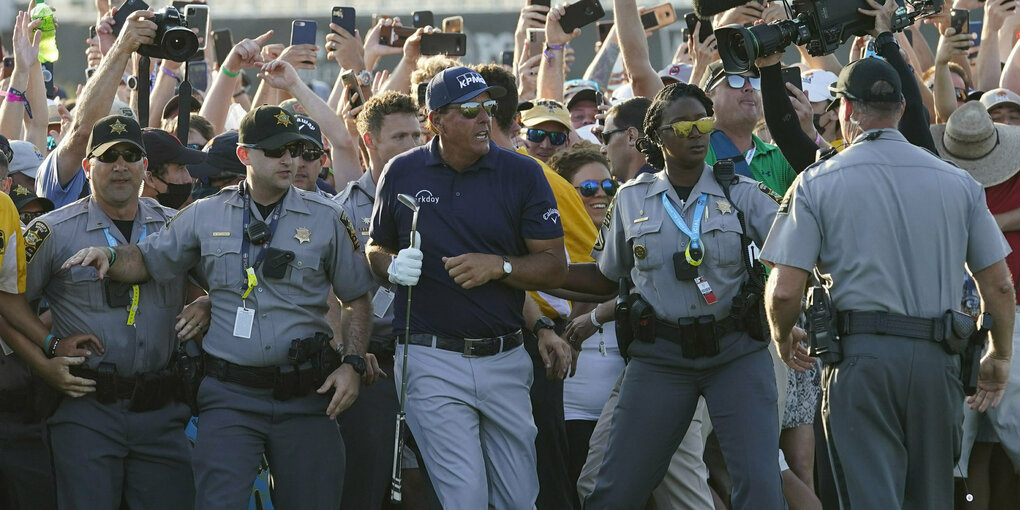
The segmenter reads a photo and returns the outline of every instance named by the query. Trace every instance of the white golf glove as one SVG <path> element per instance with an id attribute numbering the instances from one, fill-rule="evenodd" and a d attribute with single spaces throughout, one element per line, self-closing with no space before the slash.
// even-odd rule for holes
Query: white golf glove
<path id="1" fill-rule="evenodd" d="M 421 273 L 423 254 L 419 248 L 421 240 L 420 235 L 416 235 L 412 242 L 412 246 L 399 251 L 396 257 L 392 259 L 391 263 L 387 271 L 389 281 L 395 284 L 405 286 L 414 286 L 418 283 Z"/>

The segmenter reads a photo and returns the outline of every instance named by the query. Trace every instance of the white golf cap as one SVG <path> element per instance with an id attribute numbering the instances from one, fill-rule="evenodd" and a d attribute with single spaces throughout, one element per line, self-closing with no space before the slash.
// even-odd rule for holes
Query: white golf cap
<path id="1" fill-rule="evenodd" d="M 807 95 L 810 102 L 830 102 L 836 98 L 829 90 L 829 86 L 835 84 L 838 80 L 838 76 L 832 72 L 820 69 L 811 69 L 802 73 L 802 84 L 804 93 Z"/>

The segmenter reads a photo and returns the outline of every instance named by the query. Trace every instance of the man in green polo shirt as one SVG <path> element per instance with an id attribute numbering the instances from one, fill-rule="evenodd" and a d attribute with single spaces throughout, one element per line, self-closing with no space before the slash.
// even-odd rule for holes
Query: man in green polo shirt
<path id="1" fill-rule="evenodd" d="M 779 195 L 783 195 L 796 177 L 796 173 L 786 160 L 777 146 L 766 143 L 752 133 L 762 116 L 762 101 L 759 78 L 754 70 L 740 75 L 732 75 L 724 72 L 720 61 L 709 65 L 702 87 L 713 101 L 715 112 L 715 131 L 711 137 L 705 163 L 712 165 L 719 159 L 733 159 L 736 165 L 736 173 L 746 175 L 765 185 Z"/>

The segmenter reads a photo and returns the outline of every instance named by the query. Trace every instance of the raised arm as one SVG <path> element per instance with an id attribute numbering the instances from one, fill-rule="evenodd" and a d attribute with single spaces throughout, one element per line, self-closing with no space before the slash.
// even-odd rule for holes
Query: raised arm
<path id="1" fill-rule="evenodd" d="M 268 85 L 285 90 L 300 103 L 310 118 L 317 122 L 333 149 L 333 168 L 336 181 L 345 183 L 356 179 L 363 175 L 357 152 L 357 146 L 339 117 L 332 112 L 327 104 L 304 83 L 290 64 L 282 60 L 275 60 L 264 65 L 259 76 Z"/>
<path id="2" fill-rule="evenodd" d="M 614 23 L 624 63 L 630 76 L 632 89 L 635 97 L 639 96 L 652 98 L 663 86 L 656 70 L 652 67 L 650 60 L 647 39 L 635 0 L 614 0 Z"/>
<path id="3" fill-rule="evenodd" d="M 565 78 L 564 59 L 566 52 L 566 45 L 581 33 L 580 29 L 576 28 L 569 34 L 563 31 L 560 20 L 565 11 L 563 5 L 551 10 L 546 19 L 545 28 L 546 40 L 539 66 L 537 92 L 537 98 L 553 99 L 559 102 L 564 102 L 563 84 Z"/>
<path id="4" fill-rule="evenodd" d="M 70 133 L 64 136 L 56 149 L 57 167 L 60 186 L 66 186 L 81 169 L 81 163 L 87 153 L 87 144 L 93 125 L 100 119 L 108 115 L 118 88 L 128 64 L 140 45 L 152 43 L 157 25 L 149 19 L 153 16 L 152 11 L 136 11 L 130 15 L 116 40 L 79 96 L 80 100 L 74 110 Z"/>
<path id="5" fill-rule="evenodd" d="M 232 102 L 232 96 L 240 79 L 240 73 L 243 69 L 262 66 L 261 48 L 273 35 L 274 31 L 270 30 L 253 39 L 243 39 L 232 48 L 216 75 L 207 93 L 199 114 L 206 118 L 213 126 L 214 132 L 219 133 L 223 132 L 229 108 Z"/>

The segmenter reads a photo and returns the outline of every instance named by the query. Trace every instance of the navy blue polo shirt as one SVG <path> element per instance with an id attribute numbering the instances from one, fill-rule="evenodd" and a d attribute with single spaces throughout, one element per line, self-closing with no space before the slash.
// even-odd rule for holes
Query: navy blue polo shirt
<path id="1" fill-rule="evenodd" d="M 529 157 L 505 150 L 490 142 L 489 152 L 469 168 L 457 173 L 440 159 L 437 137 L 430 143 L 397 156 L 388 163 L 380 179 L 370 230 L 371 242 L 396 252 L 409 246 L 412 211 L 397 200 L 398 193 L 416 196 L 420 207 L 418 226 L 424 257 L 421 277 L 412 295 L 411 332 L 462 338 L 483 338 L 503 335 L 522 328 L 524 292 L 495 281 L 470 289 L 464 289 L 449 276 L 442 259 L 469 253 L 521 256 L 528 253 L 524 239 L 544 240 L 564 237 L 554 196 L 540 166 Z M 393 331 L 399 336 L 405 331 L 406 287 L 397 286 L 394 307 Z"/>

